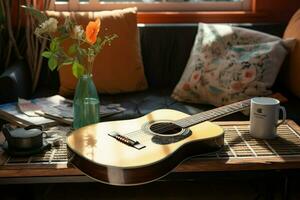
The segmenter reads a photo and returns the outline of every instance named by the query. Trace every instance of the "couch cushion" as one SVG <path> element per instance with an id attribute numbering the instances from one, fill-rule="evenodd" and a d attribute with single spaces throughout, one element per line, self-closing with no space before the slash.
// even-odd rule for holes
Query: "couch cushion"
<path id="1" fill-rule="evenodd" d="M 289 63 L 284 70 L 285 74 L 285 81 L 286 85 L 291 92 L 297 96 L 300 97 L 300 75 L 299 77 L 300 71 L 300 61 L 299 56 L 300 58 L 300 8 L 294 15 L 290 21 L 288 25 L 284 34 L 284 38 L 296 38 L 296 43 L 295 47 L 291 53 L 290 56 Z"/>
<path id="2" fill-rule="evenodd" d="M 162 24 L 152 25 L 146 24 L 148 25 L 140 25 L 139 29 L 140 29 L 142 52 L 143 61 L 145 68 L 145 73 L 148 81 L 149 87 L 155 88 L 164 87 L 174 87 L 180 78 L 185 66 L 189 56 L 197 31 L 197 24 Z"/>
<path id="3" fill-rule="evenodd" d="M 214 108 L 214 106 L 199 104 L 189 104 L 178 102 L 174 100 L 170 97 L 172 90 L 170 89 L 155 89 L 141 92 L 130 93 L 126 94 L 108 95 L 100 95 L 100 103 L 102 104 L 117 103 L 122 105 L 127 111 L 101 119 L 101 121 L 119 120 L 126 119 L 130 119 L 140 117 L 149 113 L 157 109 L 171 109 L 178 110 L 185 113 L 190 114 L 194 114 Z M 219 120 L 248 120 L 248 117 L 240 113 L 238 113 L 225 117 Z"/>
<path id="4" fill-rule="evenodd" d="M 174 87 L 178 82 L 184 69 L 190 54 L 191 49 L 193 45 L 195 36 L 197 34 L 198 24 L 184 24 L 177 23 L 173 24 L 138 24 L 138 27 L 140 35 L 141 50 L 145 73 L 149 87 L 151 88 Z M 281 37 L 287 25 L 277 24 L 238 24 L 236 26 L 261 31 Z M 58 73 L 55 71 L 50 73 L 46 63 L 42 66 L 42 70 L 38 85 L 48 87 L 59 88 L 59 84 Z M 282 87 L 282 81 L 281 83 L 275 87 Z"/>
<path id="5" fill-rule="evenodd" d="M 144 72 L 140 49 L 140 44 L 139 33 L 137 27 L 137 23 L 136 8 L 129 8 L 127 9 L 110 11 L 92 12 L 78 12 L 74 13 L 66 12 L 54 12 L 50 11 L 46 14 L 59 18 L 61 22 L 65 16 L 71 16 L 75 18 L 78 24 L 82 25 L 84 30 L 89 21 L 97 18 L 101 19 L 100 37 L 102 38 L 106 35 L 117 34 L 118 38 L 114 39 L 111 45 L 106 45 L 96 57 L 94 62 L 93 71 L 93 77 L 97 90 L 101 93 L 116 93 L 129 92 L 143 90 L 147 88 L 147 84 Z M 77 80 L 72 74 L 72 70 L 71 66 L 62 66 L 59 71 L 60 81 L 60 94 L 64 96 L 69 96 L 73 94 L 76 86 Z M 63 45 L 66 50 L 74 41 L 67 40 Z"/>
<path id="6" fill-rule="evenodd" d="M 176 109 L 191 114 L 214 107 L 200 104 L 189 104 L 177 102 L 170 98 L 172 90 L 167 88 L 173 88 L 179 80 L 189 56 L 194 40 L 194 38 L 197 32 L 198 24 L 140 24 L 139 26 L 142 49 L 143 59 L 145 67 L 145 71 L 151 90 L 147 91 L 113 95 L 100 94 L 100 102 L 106 104 L 111 102 L 120 103 L 127 109 L 124 113 L 101 119 L 102 121 L 115 120 L 125 120 L 123 119 L 138 117 L 151 111 L 160 108 L 169 108 Z M 45 63 L 39 85 L 39 87 L 32 98 L 47 96 L 56 94 L 58 89 L 58 76 L 56 72 L 50 73 Z M 285 25 L 277 24 L 238 24 L 242 27 L 261 31 L 280 36 L 284 33 Z M 283 93 L 290 100 L 283 105 L 287 107 L 287 117 L 294 120 L 300 124 L 299 109 L 299 99 L 292 95 L 287 96 Z M 237 113 L 218 120 L 249 120 L 244 115 Z"/>
<path id="7" fill-rule="evenodd" d="M 149 113 L 157 109 L 172 109 L 180 111 L 191 115 L 211 109 L 215 108 L 214 106 L 202 104 L 196 104 L 184 103 L 176 101 L 170 97 L 172 92 L 172 88 L 166 89 L 151 89 L 144 91 L 125 94 L 117 94 L 115 95 L 103 94 L 99 96 L 101 104 L 120 103 L 127 111 L 114 115 L 100 119 L 101 121 L 120 120 L 130 119 L 140 117 Z M 286 109 L 287 113 L 287 118 L 293 120 L 300 125 L 300 115 L 299 98 L 291 93 L 287 92 L 283 95 L 288 98 L 288 101 L 282 104 Z M 215 121 L 245 121 L 249 120 L 249 117 L 239 112 L 218 119 Z"/>
<path id="8" fill-rule="evenodd" d="M 200 23 L 197 36 L 188 62 L 184 72 L 172 95 L 176 100 L 197 103 L 205 103 L 219 106 L 228 104 L 255 96 L 263 96 L 271 94 L 271 88 L 274 83 L 282 63 L 288 52 L 288 48 L 286 44 L 293 43 L 293 41 L 283 41 L 278 37 L 263 33 L 247 29 L 226 25 L 204 24 Z"/>

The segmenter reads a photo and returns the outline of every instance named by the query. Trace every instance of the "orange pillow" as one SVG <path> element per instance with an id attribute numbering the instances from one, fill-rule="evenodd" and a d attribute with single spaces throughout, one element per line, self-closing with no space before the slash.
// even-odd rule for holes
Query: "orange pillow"
<path id="1" fill-rule="evenodd" d="M 109 94 L 128 92 L 143 90 L 147 88 L 147 82 L 145 77 L 140 48 L 139 33 L 137 27 L 137 21 L 136 8 L 129 8 L 120 10 L 93 12 L 76 12 L 72 13 L 68 12 L 61 12 L 49 11 L 47 12 L 48 16 L 57 17 L 61 22 L 65 16 L 70 16 L 75 17 L 77 23 L 82 25 L 84 29 L 90 20 L 93 20 L 97 18 L 101 19 L 100 37 L 101 37 L 115 33 L 119 36 L 112 41 L 111 46 L 105 46 L 95 59 L 93 69 L 93 78 L 98 92 L 103 93 L 111 93 Z M 64 96 L 69 96 L 73 95 L 76 86 L 77 80 L 72 74 L 71 66 L 64 66 L 59 70 L 60 86 L 59 93 Z M 66 49 L 71 43 L 67 42 L 64 45 Z"/>
<path id="2" fill-rule="evenodd" d="M 287 88 L 295 95 L 299 97 L 300 97 L 300 45 L 300 8 L 294 15 L 291 19 L 285 31 L 283 38 L 295 38 L 296 40 L 296 44 L 294 48 L 290 53 L 289 64 L 285 70 L 285 83 L 287 84 Z"/>

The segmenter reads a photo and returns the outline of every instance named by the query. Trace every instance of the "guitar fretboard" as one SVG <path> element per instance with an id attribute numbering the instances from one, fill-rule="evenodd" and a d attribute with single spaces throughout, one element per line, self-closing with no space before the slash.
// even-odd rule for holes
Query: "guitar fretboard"
<path id="1" fill-rule="evenodd" d="M 179 126 L 183 128 L 187 128 L 189 127 L 205 121 L 212 120 L 231 114 L 236 112 L 241 111 L 249 107 L 250 107 L 250 99 L 246 100 L 235 103 L 217 108 L 207 111 L 196 114 L 173 122 L 174 123 Z"/>

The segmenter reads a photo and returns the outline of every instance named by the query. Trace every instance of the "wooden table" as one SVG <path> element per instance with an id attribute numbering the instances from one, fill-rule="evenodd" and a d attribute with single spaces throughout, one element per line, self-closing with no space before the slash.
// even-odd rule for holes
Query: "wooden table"
<path id="1" fill-rule="evenodd" d="M 215 122 L 224 128 L 225 132 L 225 145 L 223 149 L 218 152 L 203 155 L 189 159 L 183 162 L 174 169 L 174 172 L 214 172 L 237 171 L 249 171 L 283 169 L 296 169 L 300 168 L 300 128 L 295 122 L 288 120 L 285 124 L 278 127 L 278 137 L 273 140 L 260 140 L 252 138 L 249 134 L 249 122 Z M 30 157 L 21 158 L 9 157 L 0 147 L 0 184 L 12 183 L 20 181 L 33 183 L 36 182 L 49 182 L 70 181 L 74 182 L 79 181 L 91 181 L 83 173 L 67 162 L 67 155 L 66 144 L 62 144 L 59 148 L 54 148 L 41 154 Z M 4 137 L 0 135 L 0 143 L 3 143 Z"/>

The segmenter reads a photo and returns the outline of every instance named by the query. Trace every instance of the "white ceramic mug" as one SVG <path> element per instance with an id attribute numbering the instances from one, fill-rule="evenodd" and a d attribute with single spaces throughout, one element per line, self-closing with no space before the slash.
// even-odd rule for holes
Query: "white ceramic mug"
<path id="1" fill-rule="evenodd" d="M 250 133 L 252 137 L 263 139 L 271 139 L 277 136 L 277 127 L 281 124 L 285 122 L 286 118 L 286 111 L 284 107 L 280 106 L 280 104 L 279 100 L 273 98 L 263 97 L 256 97 L 251 99 L 250 116 Z M 279 119 L 279 114 L 280 110 L 282 111 L 283 115 L 282 121 L 278 123 Z"/>

